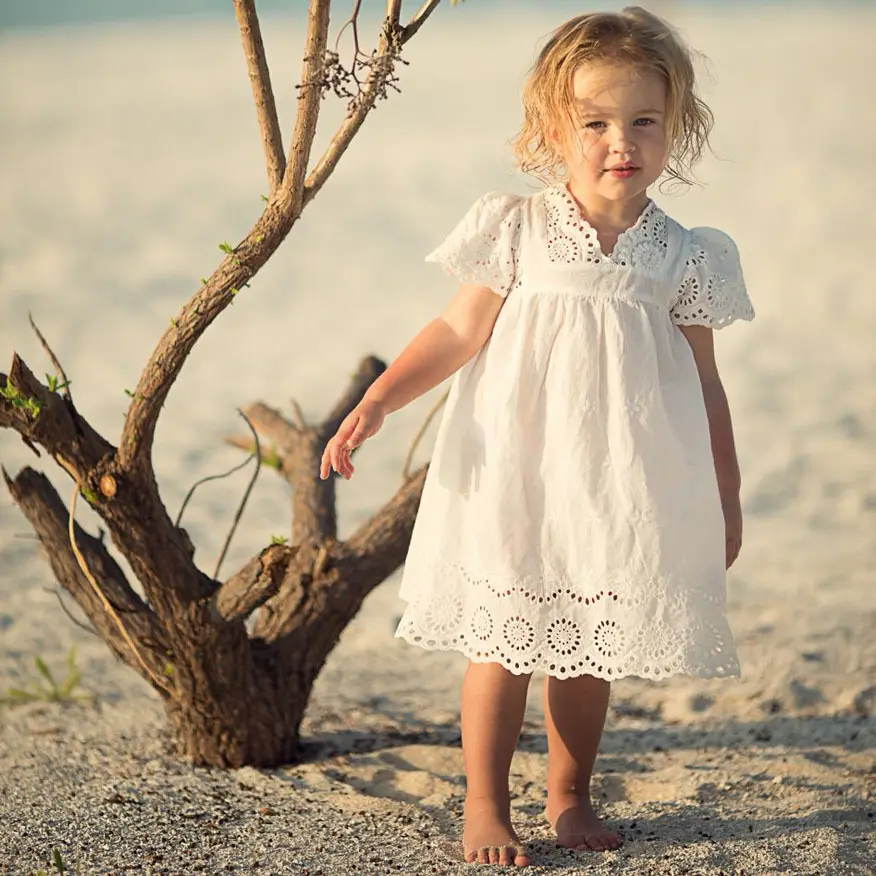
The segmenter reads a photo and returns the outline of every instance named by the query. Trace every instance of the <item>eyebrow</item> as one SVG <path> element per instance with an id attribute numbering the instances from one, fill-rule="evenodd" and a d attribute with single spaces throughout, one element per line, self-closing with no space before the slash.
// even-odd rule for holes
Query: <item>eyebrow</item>
<path id="1" fill-rule="evenodd" d="M 662 115 L 664 114 L 662 110 L 651 108 L 646 108 L 635 111 L 634 115 L 648 114 L 657 115 Z M 580 112 L 579 114 L 583 117 L 595 117 L 607 114 L 610 111 L 606 110 L 601 112 Z M 579 101 L 575 101 L 576 106 L 580 108 L 584 104 Z"/>

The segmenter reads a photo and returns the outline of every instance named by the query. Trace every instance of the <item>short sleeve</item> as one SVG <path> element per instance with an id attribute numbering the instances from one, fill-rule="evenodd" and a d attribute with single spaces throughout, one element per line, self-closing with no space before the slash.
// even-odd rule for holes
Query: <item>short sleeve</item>
<path id="1" fill-rule="evenodd" d="M 752 320 L 755 314 L 746 289 L 737 247 L 731 238 L 723 232 L 712 228 L 696 228 L 691 230 L 691 239 L 681 281 L 675 302 L 671 309 L 671 319 L 677 325 L 701 325 L 716 329 L 724 327 L 739 319 Z"/>
<path id="2" fill-rule="evenodd" d="M 461 282 L 486 286 L 501 296 L 506 297 L 515 279 L 517 268 L 517 252 L 520 235 L 522 196 L 492 192 L 483 196 L 473 205 L 445 240 L 426 257 L 426 261 L 437 263 Z"/>

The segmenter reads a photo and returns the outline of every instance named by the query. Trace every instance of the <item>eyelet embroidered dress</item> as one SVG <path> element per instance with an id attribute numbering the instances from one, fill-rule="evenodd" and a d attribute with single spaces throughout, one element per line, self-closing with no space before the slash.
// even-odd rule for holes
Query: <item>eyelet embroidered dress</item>
<path id="1" fill-rule="evenodd" d="M 505 299 L 488 343 L 455 375 L 438 433 L 402 577 L 401 596 L 408 603 L 395 635 L 428 649 L 454 649 L 479 662 L 498 662 L 516 674 L 540 670 L 559 678 L 588 674 L 612 680 L 629 675 L 654 678 L 680 673 L 702 676 L 739 675 L 736 649 L 725 618 L 724 526 L 701 387 L 693 354 L 678 325 L 700 324 L 716 328 L 753 316 L 735 245 L 725 233 L 709 228 L 684 229 L 650 201 L 635 225 L 622 234 L 608 257 L 565 187 L 559 184 L 529 197 L 491 193 L 480 199 L 428 260 L 440 263 L 461 281 L 488 286 Z"/>

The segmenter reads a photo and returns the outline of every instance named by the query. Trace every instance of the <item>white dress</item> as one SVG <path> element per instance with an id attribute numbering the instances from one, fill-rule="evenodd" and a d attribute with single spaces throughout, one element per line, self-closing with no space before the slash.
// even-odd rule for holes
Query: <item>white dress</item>
<path id="1" fill-rule="evenodd" d="M 474 661 L 500 663 L 515 674 L 540 670 L 560 678 L 589 674 L 610 680 L 629 675 L 654 678 L 680 673 L 702 676 L 739 675 L 735 645 L 725 617 L 725 535 L 703 395 L 693 354 L 678 325 L 699 324 L 717 328 L 754 315 L 744 284 L 736 247 L 727 235 L 711 228 L 684 229 L 651 201 L 607 257 L 563 184 L 529 197 L 492 193 L 481 198 L 428 260 L 438 262 L 463 282 L 487 285 L 505 299 L 488 343 L 455 375 L 438 433 L 403 573 L 400 596 L 408 603 L 395 635 L 427 649 L 455 649 Z"/>

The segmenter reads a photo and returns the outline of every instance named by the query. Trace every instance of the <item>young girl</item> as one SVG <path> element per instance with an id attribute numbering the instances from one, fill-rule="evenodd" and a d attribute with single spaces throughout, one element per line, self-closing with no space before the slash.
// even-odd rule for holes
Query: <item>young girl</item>
<path id="1" fill-rule="evenodd" d="M 525 123 L 515 145 L 520 168 L 553 182 L 531 197 L 492 193 L 480 198 L 430 259 L 443 265 L 463 283 L 442 315 L 427 325 L 374 384 L 325 448 L 321 474 L 353 475 L 349 452 L 378 431 L 385 417 L 456 373 L 437 438 L 404 571 L 401 594 L 408 604 L 396 634 L 427 649 L 457 649 L 469 658 L 461 696 L 462 740 L 467 781 L 463 845 L 467 862 L 527 865 L 530 857 L 511 825 L 508 776 L 523 717 L 529 678 L 536 669 L 545 672 L 544 709 L 549 750 L 546 814 L 563 846 L 581 850 L 614 850 L 621 840 L 595 816 L 588 791 L 613 679 L 631 675 L 655 679 L 681 673 L 706 677 L 738 675 L 737 655 L 725 618 L 725 571 L 741 546 L 740 482 L 728 405 L 714 359 L 712 330 L 752 316 L 735 245 L 725 233 L 709 228 L 686 229 L 667 216 L 647 193 L 663 174 L 684 182 L 707 143 L 712 115 L 696 94 L 690 55 L 670 26 L 639 7 L 621 13 L 583 14 L 563 24 L 549 39 L 532 70 L 524 95 Z"/>

